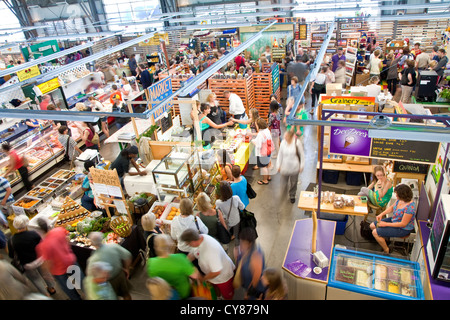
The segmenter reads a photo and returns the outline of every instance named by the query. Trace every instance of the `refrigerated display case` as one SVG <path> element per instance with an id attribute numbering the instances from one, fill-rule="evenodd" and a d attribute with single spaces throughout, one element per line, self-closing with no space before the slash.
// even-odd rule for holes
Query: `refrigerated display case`
<path id="1" fill-rule="evenodd" d="M 19 156 L 24 156 L 27 158 L 29 165 L 29 172 L 30 180 L 34 179 L 42 173 L 46 171 L 60 161 L 64 154 L 64 149 L 58 140 L 58 132 L 51 125 L 47 124 L 43 129 L 36 129 L 25 134 L 10 142 L 13 149 L 17 152 Z M 23 186 L 20 176 L 16 170 L 7 177 L 11 185 L 13 192 L 15 192 Z M 9 159 L 7 155 L 2 153 L 0 156 L 0 174 L 4 174 L 6 172 Z"/>
<path id="2" fill-rule="evenodd" d="M 161 200 L 161 195 L 168 195 L 172 194 L 187 197 L 193 197 L 197 192 L 202 184 L 201 166 L 199 156 L 197 151 L 188 147 L 183 147 L 175 146 L 167 156 L 165 156 L 152 172 L 158 195 Z"/>
<path id="3" fill-rule="evenodd" d="M 335 247 L 333 250 L 327 296 L 328 295 L 332 298 L 344 297 L 349 292 L 355 293 L 376 298 L 398 300 L 424 300 L 424 294 L 422 284 L 422 279 L 424 275 L 424 268 L 417 262 L 399 259 L 389 256 L 384 256 L 356 250 Z M 337 289 L 344 290 L 343 292 L 332 290 Z M 355 294 L 350 296 L 355 298 Z"/>

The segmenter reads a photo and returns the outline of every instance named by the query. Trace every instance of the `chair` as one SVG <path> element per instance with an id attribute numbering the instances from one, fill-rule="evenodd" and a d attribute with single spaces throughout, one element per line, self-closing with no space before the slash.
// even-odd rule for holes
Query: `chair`
<path id="1" fill-rule="evenodd" d="M 370 213 L 375 213 L 375 217 L 382 213 L 386 208 L 387 207 L 380 207 L 373 204 L 368 201 L 368 205 L 371 210 L 370 209 L 369 213 L 365 216 L 364 221 L 367 221 L 367 219 Z"/>

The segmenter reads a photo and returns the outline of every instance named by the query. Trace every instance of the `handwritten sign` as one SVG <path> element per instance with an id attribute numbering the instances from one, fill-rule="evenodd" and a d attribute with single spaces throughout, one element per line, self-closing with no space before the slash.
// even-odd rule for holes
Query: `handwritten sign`
<path id="1" fill-rule="evenodd" d="M 119 177 L 116 170 L 106 170 L 102 169 L 90 168 L 90 172 L 92 176 L 93 180 L 93 181 L 96 185 L 96 191 L 100 193 L 101 193 L 98 187 L 104 185 L 108 190 L 108 187 L 113 186 L 119 187 L 121 186 Z M 102 190 L 105 191 L 105 189 L 101 187 Z"/>

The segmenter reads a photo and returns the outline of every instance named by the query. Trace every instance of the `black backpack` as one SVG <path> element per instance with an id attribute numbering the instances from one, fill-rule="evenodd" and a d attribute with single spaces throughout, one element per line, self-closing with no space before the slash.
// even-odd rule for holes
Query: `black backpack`
<path id="1" fill-rule="evenodd" d="M 245 228 L 249 228 L 254 229 L 256 234 L 257 239 L 258 235 L 256 230 L 257 222 L 254 214 L 244 208 L 243 210 L 240 210 L 239 232 Z"/>

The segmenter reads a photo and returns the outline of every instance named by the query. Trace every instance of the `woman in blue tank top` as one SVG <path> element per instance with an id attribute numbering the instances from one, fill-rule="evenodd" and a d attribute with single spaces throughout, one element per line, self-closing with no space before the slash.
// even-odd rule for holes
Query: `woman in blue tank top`
<path id="1" fill-rule="evenodd" d="M 256 243 L 256 233 L 254 229 L 246 228 L 239 233 L 239 247 L 235 248 L 236 265 L 240 268 L 241 284 L 245 291 L 245 299 L 252 300 L 263 299 L 266 289 L 261 279 L 265 266 L 265 259 L 263 251 Z"/>

